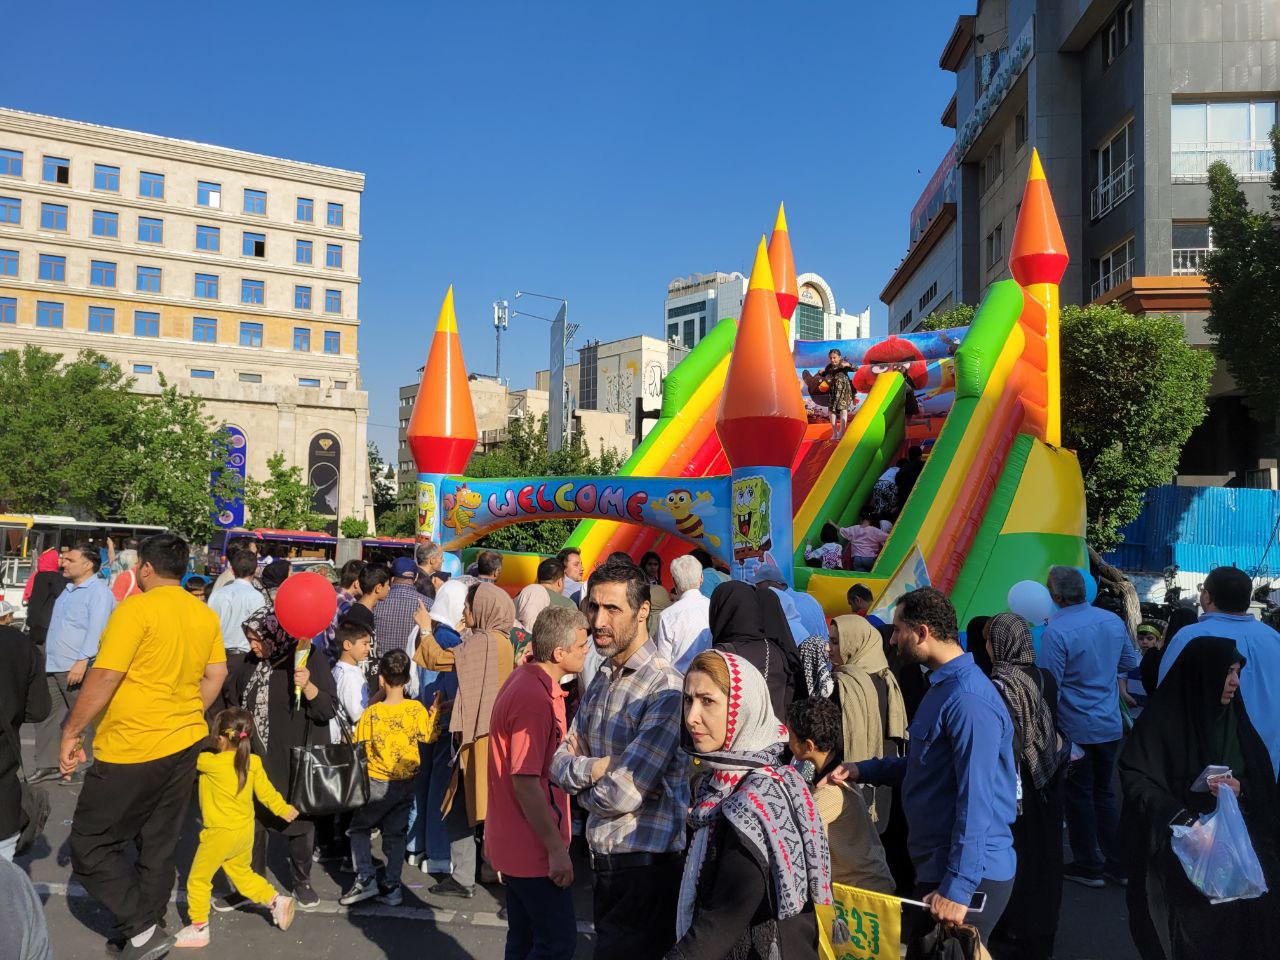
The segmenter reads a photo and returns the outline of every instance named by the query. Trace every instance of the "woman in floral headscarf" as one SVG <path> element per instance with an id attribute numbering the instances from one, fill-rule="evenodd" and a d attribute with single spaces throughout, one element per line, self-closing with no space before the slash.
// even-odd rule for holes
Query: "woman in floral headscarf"
<path id="1" fill-rule="evenodd" d="M 254 718 L 253 752 L 261 757 L 270 781 L 288 795 L 291 748 L 329 742 L 328 722 L 337 714 L 337 693 L 326 655 L 314 649 L 303 667 L 295 670 L 294 655 L 299 642 L 282 629 L 275 614 L 275 595 L 291 569 L 287 560 L 278 560 L 265 567 L 261 576 L 267 602 L 245 621 L 244 629 L 251 646 L 250 652 L 229 658 L 224 698 L 228 705 L 246 708 Z M 292 890 L 300 908 L 318 905 L 318 898 L 309 881 L 315 838 L 315 823 L 304 816 L 289 823 L 258 806 L 252 867 L 260 874 L 264 872 L 268 829 L 287 838 Z"/>
<path id="2" fill-rule="evenodd" d="M 667 956 L 673 960 L 732 957 L 786 960 L 817 957 L 817 930 L 814 905 L 831 903 L 830 857 L 826 836 L 805 782 L 783 759 L 787 733 L 772 711 L 769 693 L 761 673 L 742 657 L 713 648 L 695 657 L 686 673 L 684 689 L 685 748 L 705 770 L 688 821 L 693 834 L 686 858 L 677 911 L 677 942 Z"/>

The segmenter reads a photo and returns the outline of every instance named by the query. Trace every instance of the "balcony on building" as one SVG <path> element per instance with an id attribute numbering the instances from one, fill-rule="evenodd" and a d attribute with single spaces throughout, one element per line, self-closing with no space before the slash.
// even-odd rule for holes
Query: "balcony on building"
<path id="1" fill-rule="evenodd" d="M 1214 248 L 1211 228 L 1204 222 L 1175 222 L 1172 228 L 1172 253 L 1171 276 L 1192 276 L 1203 275 L 1205 259 Z"/>
<path id="2" fill-rule="evenodd" d="M 1123 200 L 1134 192 L 1136 183 L 1136 175 L 1134 159 L 1131 155 L 1092 189 L 1090 197 L 1090 215 L 1092 220 L 1098 220 L 1107 214 Z"/>
<path id="3" fill-rule="evenodd" d="M 1217 161 L 1225 162 L 1239 180 L 1246 181 L 1267 180 L 1275 169 L 1275 157 L 1269 137 L 1276 120 L 1276 104 L 1273 99 L 1247 102 L 1219 102 L 1175 103 L 1172 107 L 1172 159 L 1171 173 L 1173 182 L 1199 182 L 1207 179 L 1210 165 Z"/>
<path id="4" fill-rule="evenodd" d="M 1266 181 L 1275 170 L 1275 156 L 1270 141 L 1258 141 L 1233 141 L 1209 143 L 1174 143 L 1172 157 L 1172 179 L 1176 182 L 1193 182 L 1207 180 L 1210 165 L 1217 161 L 1224 161 L 1240 181 Z"/>
<path id="5" fill-rule="evenodd" d="M 1091 300 L 1097 301 L 1109 292 L 1132 278 L 1134 274 L 1136 258 L 1136 246 L 1135 241 L 1132 237 L 1097 260 L 1095 270 L 1097 277 L 1091 287 L 1090 294 Z"/>

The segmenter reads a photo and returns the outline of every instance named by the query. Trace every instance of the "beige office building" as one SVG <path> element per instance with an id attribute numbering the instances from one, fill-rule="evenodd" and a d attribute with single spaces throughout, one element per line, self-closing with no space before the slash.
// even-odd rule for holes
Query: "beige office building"
<path id="1" fill-rule="evenodd" d="M 0 349 L 32 345 L 69 355 L 88 348 L 100 352 L 136 379 L 138 392 L 158 392 L 159 377 L 205 399 L 207 415 L 243 432 L 248 475 L 263 476 L 268 456 L 279 450 L 313 480 L 318 511 L 339 518 L 352 515 L 372 520 L 366 451 L 368 396 L 361 388 L 358 364 L 360 215 L 364 177 L 360 173 L 0 108 Z"/>

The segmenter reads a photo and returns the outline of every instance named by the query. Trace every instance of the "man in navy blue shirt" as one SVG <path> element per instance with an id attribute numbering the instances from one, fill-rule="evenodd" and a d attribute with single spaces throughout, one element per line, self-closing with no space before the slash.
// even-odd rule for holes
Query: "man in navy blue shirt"
<path id="1" fill-rule="evenodd" d="M 1092 888 L 1105 886 L 1104 876 L 1120 883 L 1125 875 L 1117 842 L 1119 815 L 1113 788 L 1115 764 L 1123 733 L 1119 702 L 1118 678 L 1139 664 L 1138 652 L 1123 621 L 1113 613 L 1087 604 L 1082 572 L 1074 567 L 1059 566 L 1051 568 L 1046 585 L 1059 610 L 1051 616 L 1041 642 L 1037 663 L 1050 672 L 1058 686 L 1058 724 L 1060 732 L 1074 743 L 1065 791 L 1065 813 L 1073 859 L 1064 869 L 1065 878 Z"/>
<path id="2" fill-rule="evenodd" d="M 915 897 L 929 903 L 933 919 L 949 923 L 970 923 L 978 928 L 985 943 L 1004 910 L 1012 891 L 1016 862 L 1010 826 L 1017 816 L 1017 775 L 1012 749 L 1013 731 L 1009 713 L 996 689 L 960 645 L 956 611 L 943 593 L 930 587 L 904 594 L 895 607 L 893 643 L 904 662 L 924 665 L 929 671 L 929 687 L 909 727 L 907 755 L 847 763 L 832 775 L 832 779 L 899 786 L 908 826 L 908 849 L 918 874 Z M 981 913 L 967 913 L 976 893 L 986 894 Z M 916 910 L 904 918 L 912 927 L 929 919 Z M 904 931 L 904 944 L 923 930 Z"/>

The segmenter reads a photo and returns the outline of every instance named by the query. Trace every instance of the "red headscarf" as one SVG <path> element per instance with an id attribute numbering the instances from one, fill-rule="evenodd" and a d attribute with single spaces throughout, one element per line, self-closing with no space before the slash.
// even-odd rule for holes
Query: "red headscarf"
<path id="1" fill-rule="evenodd" d="M 38 556 L 36 567 L 26 582 L 23 597 L 23 603 L 28 604 L 33 587 L 36 574 L 40 572 L 50 572 L 57 571 L 59 567 L 59 554 L 57 550 L 50 548 Z"/>

